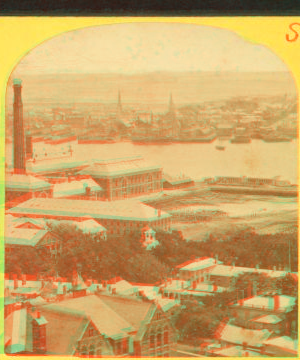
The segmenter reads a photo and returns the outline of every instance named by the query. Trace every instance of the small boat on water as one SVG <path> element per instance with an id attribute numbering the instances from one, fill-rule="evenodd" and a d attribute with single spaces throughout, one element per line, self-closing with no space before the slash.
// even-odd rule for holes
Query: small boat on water
<path id="1" fill-rule="evenodd" d="M 235 136 L 230 142 L 233 144 L 244 144 L 249 143 L 251 142 L 251 138 L 247 136 Z"/>
<path id="2" fill-rule="evenodd" d="M 216 144 L 215 148 L 220 151 L 224 151 L 225 150 L 225 146 L 223 140 L 224 142 L 224 139 L 220 139 L 219 137 L 217 145 Z"/>

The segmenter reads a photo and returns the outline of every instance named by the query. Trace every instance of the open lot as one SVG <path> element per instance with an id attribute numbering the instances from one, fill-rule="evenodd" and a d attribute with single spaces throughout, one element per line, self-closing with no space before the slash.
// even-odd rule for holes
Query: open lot
<path id="1" fill-rule="evenodd" d="M 182 231 L 183 235 L 187 240 L 202 241 L 211 233 L 218 236 L 223 237 L 229 232 L 235 229 L 242 229 L 247 227 L 251 227 L 255 229 L 257 233 L 264 234 L 273 234 L 279 232 L 293 232 L 297 230 L 298 224 L 298 198 L 286 198 L 274 196 L 244 195 L 240 194 L 228 194 L 211 192 L 208 188 L 197 186 L 186 190 L 170 191 L 166 191 L 158 197 L 150 199 L 146 202 L 172 214 L 176 214 L 180 213 L 189 215 L 187 219 L 182 220 L 177 217 L 173 222 L 172 227 L 174 229 Z M 205 215 L 201 221 L 201 214 Z"/>

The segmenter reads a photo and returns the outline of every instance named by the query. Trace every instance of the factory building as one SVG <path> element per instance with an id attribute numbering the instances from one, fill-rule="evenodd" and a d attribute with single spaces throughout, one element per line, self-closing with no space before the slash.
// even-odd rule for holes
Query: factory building
<path id="1" fill-rule="evenodd" d="M 92 165 L 82 170 L 79 174 L 89 175 L 100 185 L 104 192 L 105 199 L 114 200 L 126 199 L 162 191 L 162 170 L 159 166 L 150 164 L 141 157 L 136 155 L 135 157 L 130 157 L 95 161 Z"/>
<path id="2" fill-rule="evenodd" d="M 22 203 L 13 208 L 8 211 L 9 214 L 20 217 L 43 218 L 47 219 L 64 220 L 82 221 L 86 220 L 86 215 L 94 219 L 107 229 L 108 234 L 123 235 L 136 231 L 140 231 L 147 225 L 154 229 L 160 229 L 169 231 L 171 223 L 171 215 L 163 211 L 159 210 L 135 200 L 117 201 L 112 202 L 102 201 L 77 200 L 45 198 L 35 198 Z"/>

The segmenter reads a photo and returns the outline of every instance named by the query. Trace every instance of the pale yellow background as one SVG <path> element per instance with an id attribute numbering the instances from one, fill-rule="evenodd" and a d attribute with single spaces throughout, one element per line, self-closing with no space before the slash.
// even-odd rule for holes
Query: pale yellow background
<path id="1" fill-rule="evenodd" d="M 286 34 L 289 33 L 293 38 L 294 34 L 289 29 L 289 25 L 296 22 L 300 23 L 300 17 L 220 17 L 206 18 L 196 17 L 182 18 L 178 17 L 166 18 L 153 17 L 149 18 L 141 17 L 130 18 L 112 17 L 90 17 L 86 18 L 80 17 L 55 18 L 47 17 L 2 17 L 0 20 L 0 47 L 1 51 L 0 64 L 0 125 L 0 202 L 1 210 L 0 224 L 3 225 L 4 215 L 3 207 L 4 197 L 4 134 L 5 100 L 6 84 L 11 72 L 24 55 L 33 48 L 48 39 L 64 32 L 82 28 L 89 26 L 136 22 L 157 22 L 180 23 L 208 25 L 235 31 L 239 35 L 252 42 L 266 46 L 276 55 L 283 60 L 293 75 L 298 89 L 300 86 L 300 26 L 295 27 L 299 33 L 298 41 L 290 42 L 286 41 Z M 0 226 L 1 246 L 0 250 L 3 260 L 3 226 Z M 4 346 L 1 344 L 0 357 L 7 357 L 1 354 Z M 3 278 L 1 280 L 1 293 L 3 293 Z M 1 272 L 3 275 L 3 268 L 4 264 L 1 260 Z M 2 327 L 3 312 L 2 310 L 0 323 Z M 26 359 L 36 359 L 36 357 L 27 356 Z M 65 359 L 65 357 L 55 357 L 55 359 Z M 2 299 L 0 305 L 3 306 Z M 47 355 L 47 359 L 52 358 Z M 14 358 L 19 359 L 16 355 Z M 1 329 L 1 336 L 3 333 Z"/>

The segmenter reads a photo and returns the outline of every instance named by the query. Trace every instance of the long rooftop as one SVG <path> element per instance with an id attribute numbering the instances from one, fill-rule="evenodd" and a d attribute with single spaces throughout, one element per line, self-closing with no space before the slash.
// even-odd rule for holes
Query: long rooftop
<path id="1" fill-rule="evenodd" d="M 88 168 L 84 169 L 79 173 L 83 174 L 87 174 L 93 177 L 102 177 L 115 176 L 134 173 L 139 173 L 147 171 L 156 170 L 160 170 L 161 168 L 160 166 L 152 164 L 147 161 L 138 155 L 133 157 L 117 158 L 101 160 L 94 160 L 92 165 Z"/>
<path id="2" fill-rule="evenodd" d="M 8 210 L 8 214 L 17 215 L 24 215 L 36 217 L 44 217 L 81 218 L 87 215 L 95 219 L 115 219 L 124 220 L 147 221 L 155 221 L 164 218 L 169 218 L 171 215 L 163 211 L 159 211 L 151 206 L 142 203 L 135 200 L 123 200 L 111 202 L 101 201 L 79 200 L 45 198 L 44 198 L 35 198 L 24 202 L 11 209 Z"/>

